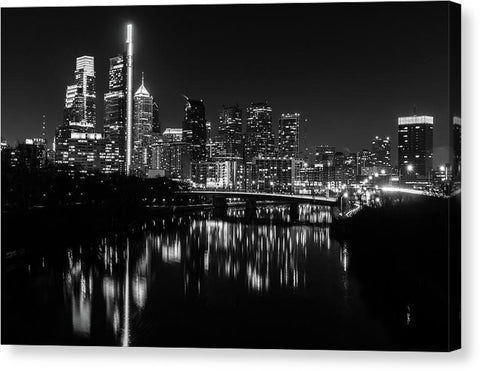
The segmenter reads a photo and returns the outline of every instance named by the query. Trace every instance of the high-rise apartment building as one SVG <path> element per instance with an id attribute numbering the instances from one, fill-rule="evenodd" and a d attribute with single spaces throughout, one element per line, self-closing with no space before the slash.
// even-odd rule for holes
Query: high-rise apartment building
<path id="1" fill-rule="evenodd" d="M 207 155 L 207 133 L 205 113 L 205 107 L 202 100 L 196 100 L 187 98 L 187 101 L 185 107 L 184 119 L 182 128 L 183 132 L 183 138 L 184 142 L 191 146 L 191 161 L 196 163 L 205 160 Z"/>
<path id="2" fill-rule="evenodd" d="M 334 160 L 336 151 L 334 146 L 325 145 L 321 145 L 316 147 L 315 154 L 315 166 L 321 168 L 321 172 L 322 176 L 321 177 L 323 184 L 327 184 L 334 181 L 335 175 Z"/>
<path id="3" fill-rule="evenodd" d="M 255 157 L 267 157 L 274 156 L 274 135 L 272 125 L 272 108 L 267 102 L 262 102 L 258 103 L 251 103 L 250 107 L 247 108 L 247 123 L 246 130 L 245 157 L 246 161 L 250 161 Z"/>
<path id="4" fill-rule="evenodd" d="M 453 180 L 460 180 L 461 174 L 461 117 L 454 116 L 452 121 L 451 142 L 450 151 L 451 149 L 451 154 L 452 176 Z"/>
<path id="5" fill-rule="evenodd" d="M 401 117 L 398 118 L 398 167 L 401 175 L 427 177 L 432 169 L 433 165 L 433 132 L 434 118 L 431 116 L 415 116 Z"/>
<path id="6" fill-rule="evenodd" d="M 383 137 L 376 136 L 372 141 L 372 151 L 374 166 L 381 168 L 389 169 L 391 166 L 391 143 L 389 137 L 381 138 Z"/>
<path id="7" fill-rule="evenodd" d="M 300 114 L 296 113 L 292 114 L 291 113 L 281 114 L 279 122 L 278 137 L 279 157 L 288 158 L 299 158 L 300 120 Z"/>
<path id="8" fill-rule="evenodd" d="M 229 157 L 241 157 L 243 152 L 242 147 L 242 112 L 239 106 L 235 105 L 236 106 L 223 106 L 219 113 L 219 118 L 218 135 L 217 140 L 222 146 L 221 152 L 224 152 L 224 156 Z"/>

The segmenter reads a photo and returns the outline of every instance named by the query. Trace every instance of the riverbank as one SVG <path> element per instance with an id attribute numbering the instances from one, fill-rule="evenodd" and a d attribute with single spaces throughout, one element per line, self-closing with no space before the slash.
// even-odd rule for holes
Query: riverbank
<path id="1" fill-rule="evenodd" d="M 423 198 L 400 205 L 377 208 L 366 208 L 349 218 L 338 220 L 332 225 L 332 232 L 335 238 L 347 246 L 350 272 L 358 277 L 364 286 L 370 288 L 365 291 L 374 313 L 391 313 L 390 321 L 404 321 L 405 325 L 403 333 L 398 336 L 411 349 L 449 350 L 459 345 L 460 325 L 459 315 L 460 307 L 459 291 L 460 286 L 460 196 L 451 199 L 431 198 Z"/>

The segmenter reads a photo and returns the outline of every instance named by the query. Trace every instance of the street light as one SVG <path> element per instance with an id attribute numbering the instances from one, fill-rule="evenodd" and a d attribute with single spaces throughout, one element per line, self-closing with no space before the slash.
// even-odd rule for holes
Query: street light
<path id="1" fill-rule="evenodd" d="M 348 198 L 348 192 L 347 192 L 343 193 L 343 194 L 340 199 L 341 203 L 341 213 L 343 216 L 343 198 Z"/>

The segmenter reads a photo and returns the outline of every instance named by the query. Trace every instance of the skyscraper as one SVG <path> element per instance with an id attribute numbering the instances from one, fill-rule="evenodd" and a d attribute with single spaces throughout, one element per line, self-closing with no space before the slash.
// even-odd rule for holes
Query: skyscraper
<path id="1" fill-rule="evenodd" d="M 218 141 L 223 144 L 222 145 L 226 156 L 235 157 L 242 157 L 242 112 L 239 106 L 235 105 L 236 106 L 223 106 L 219 113 Z"/>
<path id="2" fill-rule="evenodd" d="M 207 153 L 206 147 L 207 141 L 207 133 L 205 113 L 205 107 L 202 100 L 196 100 L 187 98 L 187 101 L 185 107 L 184 119 L 182 127 L 183 137 L 184 142 L 190 145 L 191 149 L 191 161 L 194 162 L 205 161 Z"/>
<path id="3" fill-rule="evenodd" d="M 148 164 L 151 156 L 149 147 L 152 143 L 153 109 L 153 98 L 145 87 L 144 82 L 144 77 L 142 72 L 142 81 L 141 85 L 137 90 L 134 96 L 134 116 L 132 132 L 133 146 L 132 154 L 131 173 L 132 174 L 143 176 L 147 173 Z"/>
<path id="4" fill-rule="evenodd" d="M 377 136 L 372 140 L 372 145 L 373 165 L 379 169 L 382 169 L 386 171 L 390 170 L 391 164 L 391 143 L 389 137 L 382 138 Z"/>
<path id="5" fill-rule="evenodd" d="M 274 135 L 272 125 L 272 108 L 267 102 L 262 102 L 258 103 L 251 103 L 250 107 L 247 108 L 247 119 L 245 151 L 245 156 L 247 161 L 251 161 L 255 157 L 268 157 L 274 155 Z"/>
<path id="6" fill-rule="evenodd" d="M 90 56 L 81 56 L 76 59 L 75 80 L 74 84 L 67 86 L 64 110 L 64 125 L 74 128 L 78 132 L 93 132 L 96 124 L 96 94 L 94 62 L 94 57 Z"/>
<path id="7" fill-rule="evenodd" d="M 106 173 L 120 172 L 124 174 L 125 170 L 126 138 L 126 68 L 125 57 L 123 54 L 110 58 L 109 71 L 109 83 L 108 81 L 109 90 L 104 96 L 104 130 L 106 142 L 106 151 L 105 168 L 101 170 Z"/>
<path id="8" fill-rule="evenodd" d="M 152 129 L 153 133 L 160 134 L 161 134 L 161 125 L 159 115 L 159 108 L 157 103 L 153 99 L 153 118 Z"/>
<path id="9" fill-rule="evenodd" d="M 55 140 L 55 162 L 59 165 L 65 166 L 68 171 L 77 171 L 85 174 L 99 169 L 101 154 L 103 152 L 104 144 L 102 134 L 94 132 L 96 117 L 96 103 L 94 58 L 89 56 L 83 56 L 76 59 L 75 79 L 75 83 L 67 86 L 66 93 L 64 111 L 64 122 L 56 129 Z"/>
<path id="10" fill-rule="evenodd" d="M 287 113 L 281 115 L 279 122 L 279 132 L 278 137 L 279 155 L 280 157 L 289 158 L 299 158 L 299 144 L 300 118 L 300 114 L 296 113 L 292 114 Z"/>
<path id="11" fill-rule="evenodd" d="M 326 184 L 334 181 L 335 173 L 334 163 L 335 155 L 336 150 L 334 146 L 325 145 L 321 145 L 316 147 L 315 156 L 315 166 L 321 168 L 321 174 L 322 174 L 321 178 L 323 183 Z"/>
<path id="12" fill-rule="evenodd" d="M 451 152 L 452 176 L 453 180 L 460 180 L 461 174 L 461 117 L 454 116 L 452 121 L 451 142 Z"/>
<path id="13" fill-rule="evenodd" d="M 126 172 L 129 176 L 131 172 L 132 150 L 132 136 L 133 114 L 133 27 L 130 23 L 127 26 L 126 53 L 126 79 L 127 77 L 126 86 L 126 118 L 127 122 L 126 129 Z"/>
<path id="14" fill-rule="evenodd" d="M 401 117 L 398 118 L 398 166 L 400 174 L 403 175 L 426 177 L 428 176 L 433 166 L 433 130 L 434 118 L 431 116 L 415 116 Z"/>

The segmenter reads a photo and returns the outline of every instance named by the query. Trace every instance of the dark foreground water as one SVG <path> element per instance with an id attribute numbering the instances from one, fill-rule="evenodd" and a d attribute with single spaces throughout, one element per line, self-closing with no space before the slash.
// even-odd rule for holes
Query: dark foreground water
<path id="1" fill-rule="evenodd" d="M 339 243 L 330 236 L 330 214 L 328 208 L 303 206 L 297 223 L 289 223 L 288 207 L 267 206 L 259 209 L 253 218 L 240 208 L 229 209 L 226 215 L 216 216 L 209 212 L 153 219 L 127 234 L 107 235 L 100 239 L 82 243 L 82 235 L 88 235 L 88 230 L 78 231 L 78 242 L 65 244 L 62 248 L 49 249 L 41 246 L 31 246 L 21 258 L 6 256 L 3 263 L 2 343 L 154 346 L 251 347 L 373 349 L 403 348 L 399 335 L 409 327 L 408 312 L 390 324 L 378 313 L 372 314 L 365 300 L 365 289 L 349 270 L 349 247 Z"/>

